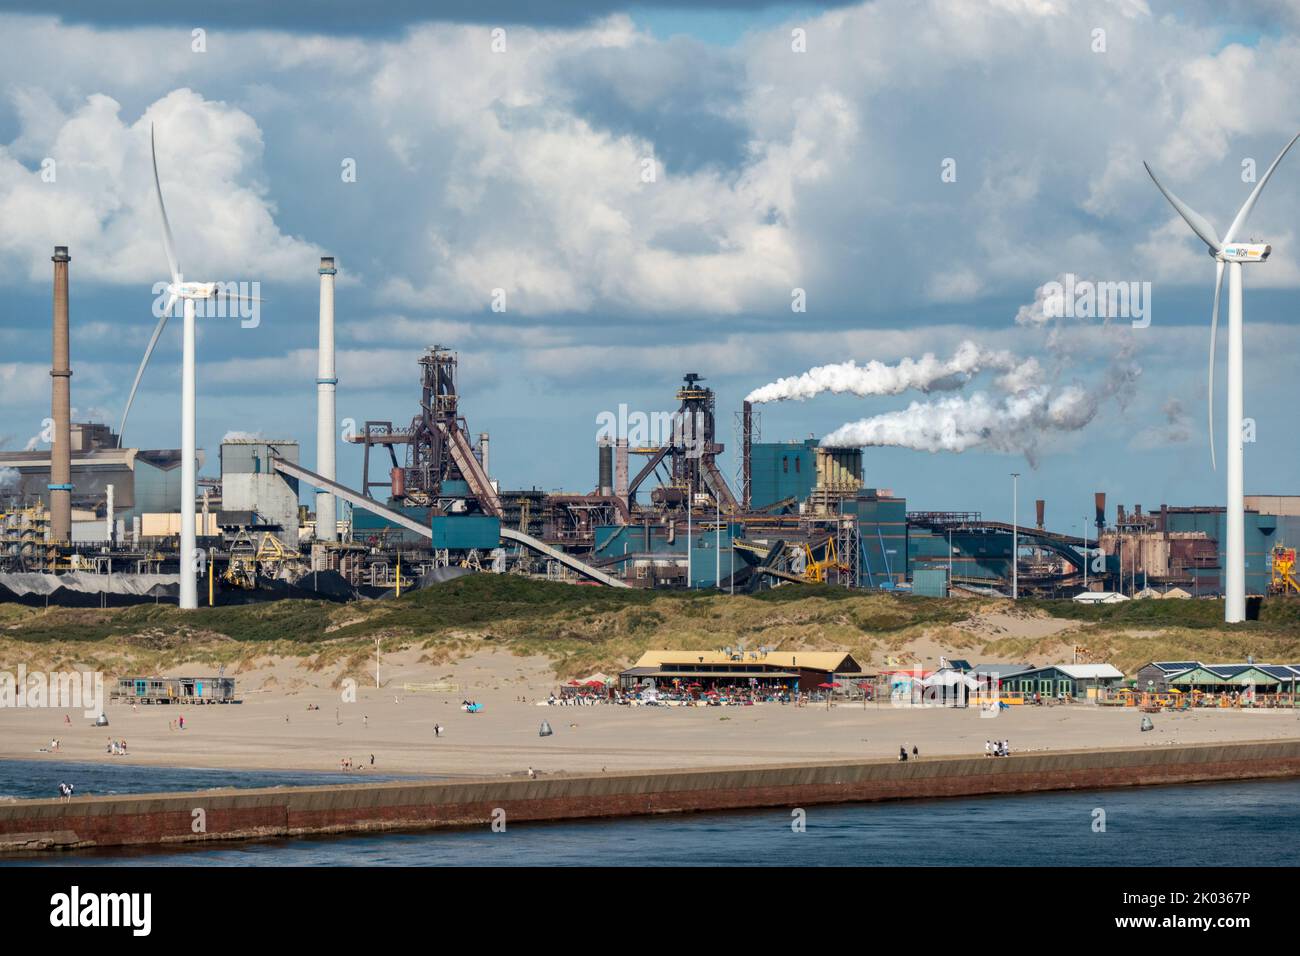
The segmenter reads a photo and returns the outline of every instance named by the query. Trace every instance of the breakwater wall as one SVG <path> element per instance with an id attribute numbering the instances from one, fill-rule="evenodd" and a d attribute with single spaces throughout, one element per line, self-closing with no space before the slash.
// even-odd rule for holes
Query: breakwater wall
<path id="1" fill-rule="evenodd" d="M 736 766 L 719 768 L 412 783 L 407 782 L 222 790 L 130 796 L 81 797 L 70 800 L 24 800 L 0 805 L 0 853 L 96 847 L 159 845 L 207 841 L 489 825 L 497 818 L 510 823 L 765 807 L 804 807 L 822 804 L 1300 776 L 1300 739 L 1225 744 L 1033 753 L 1002 758 L 938 757 L 907 761 L 841 761 L 812 764 Z"/>

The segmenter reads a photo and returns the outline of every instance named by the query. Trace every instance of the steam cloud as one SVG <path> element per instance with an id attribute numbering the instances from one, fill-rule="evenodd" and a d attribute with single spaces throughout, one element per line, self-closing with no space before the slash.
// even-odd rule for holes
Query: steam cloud
<path id="1" fill-rule="evenodd" d="M 826 392 L 837 394 L 850 393 L 861 397 L 895 395 L 911 390 L 926 392 L 959 390 L 983 369 L 1001 371 L 1013 376 L 1036 375 L 1037 362 L 1032 370 L 1024 370 L 1022 362 L 1010 352 L 985 350 L 968 339 L 960 344 L 950 359 L 940 360 L 931 352 L 918 359 L 905 358 L 894 367 L 874 360 L 861 367 L 853 361 L 815 367 L 800 375 L 782 378 L 752 391 L 745 400 L 755 404 L 792 400 L 802 401 Z"/>
<path id="2" fill-rule="evenodd" d="M 1050 431 L 1073 432 L 1089 424 L 1098 411 L 1099 395 L 1073 384 L 1057 390 L 1047 385 L 1037 384 L 996 401 L 981 391 L 968 397 L 954 397 L 928 402 L 913 402 L 907 409 L 886 413 L 841 426 L 821 440 L 824 447 L 896 446 L 932 452 L 959 452 L 982 445 L 1005 451 L 1024 451 L 1030 457 L 1039 435 Z"/>

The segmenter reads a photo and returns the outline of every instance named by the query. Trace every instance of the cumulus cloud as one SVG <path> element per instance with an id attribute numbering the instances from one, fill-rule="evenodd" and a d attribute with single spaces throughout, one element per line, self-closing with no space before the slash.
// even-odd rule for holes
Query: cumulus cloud
<path id="1" fill-rule="evenodd" d="M 123 118 L 121 103 L 97 92 L 47 130 L 47 158 L 31 169 L 0 147 L 0 220 L 7 226 L 0 234 L 0 270 L 25 272 L 30 279 L 47 279 L 52 242 L 71 246 L 78 278 L 114 283 L 151 283 L 167 274 L 152 178 L 149 138 L 151 124 L 156 127 L 160 176 L 181 264 L 188 277 L 213 280 L 274 278 L 307 273 L 319 248 L 282 233 L 274 222 L 275 207 L 257 178 L 262 146 L 256 121 L 241 110 L 207 99 L 190 89 L 170 91 L 130 122 Z"/>

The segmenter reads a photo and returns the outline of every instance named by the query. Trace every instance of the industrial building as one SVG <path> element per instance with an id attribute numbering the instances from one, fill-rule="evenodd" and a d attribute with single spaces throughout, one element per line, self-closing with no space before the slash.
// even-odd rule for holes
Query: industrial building
<path id="1" fill-rule="evenodd" d="M 722 412 L 703 374 L 687 371 L 672 394 L 675 409 L 663 416 L 670 427 L 651 444 L 622 432 L 595 441 L 592 485 L 572 491 L 503 488 L 493 476 L 490 433 L 471 430 L 460 396 L 458 355 L 437 344 L 411 356 L 411 418 L 404 422 L 373 418 L 340 439 L 334 427 L 337 377 L 334 355 L 336 259 L 321 258 L 315 471 L 302 462 L 296 438 L 226 437 L 219 450 L 220 474 L 184 489 L 180 451 L 121 448 L 121 438 L 104 424 L 70 422 L 69 250 L 55 247 L 52 382 L 53 443 L 49 451 L 0 452 L 0 467 L 16 474 L 0 492 L 0 572 L 141 574 L 126 595 L 166 594 L 180 573 L 181 513 L 193 502 L 197 548 L 186 572 L 205 576 L 209 601 L 248 600 L 311 576 L 313 594 L 326 571 L 332 593 L 388 593 L 460 569 L 506 572 L 620 587 L 714 588 L 743 593 L 799 581 L 942 597 L 963 591 L 1006 594 L 1014 577 L 1022 594 L 1071 596 L 1085 589 L 1131 595 L 1186 591 L 1195 597 L 1223 592 L 1224 508 L 1194 506 L 1118 507 L 1111 522 L 1102 492 L 1095 497 L 1096 521 L 1081 536 L 1050 530 L 1041 498 L 1033 525 L 1015 526 L 968 511 L 909 511 L 906 494 L 874 484 L 864 450 L 822 447 L 817 437 L 763 442 L 758 414 L 748 401 L 735 414 L 734 475 L 723 473 Z M 1300 538 L 1300 495 L 1247 497 L 1247 591 L 1300 591 L 1293 542 Z M 334 445 L 339 439 L 362 447 L 362 472 L 353 480 L 336 474 Z M 71 594 L 86 588 L 33 587 L 24 581 L 22 593 Z"/>

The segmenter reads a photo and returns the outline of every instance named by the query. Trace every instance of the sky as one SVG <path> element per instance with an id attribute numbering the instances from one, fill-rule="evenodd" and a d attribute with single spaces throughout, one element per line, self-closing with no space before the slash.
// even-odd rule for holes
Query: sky
<path id="1" fill-rule="evenodd" d="M 149 128 L 185 278 L 259 284 L 258 320 L 199 319 L 198 437 L 215 475 L 215 447 L 230 430 L 300 440 L 305 463 L 314 461 L 319 256 L 337 257 L 338 424 L 416 415 L 420 351 L 436 343 L 459 352 L 461 407 L 472 433 L 492 433 L 492 471 L 505 488 L 592 490 L 601 413 L 670 411 L 682 375 L 696 371 L 716 390 L 727 472 L 734 472 L 734 415 L 749 392 L 822 366 L 947 363 L 963 348 L 988 360 L 922 389 L 826 392 L 760 405 L 761 439 L 863 441 L 866 484 L 906 496 L 911 510 L 962 510 L 1009 518 L 1016 471 L 1022 521 L 1042 496 L 1052 528 L 1078 528 L 1099 489 L 1123 504 L 1222 504 L 1224 472 L 1211 470 L 1206 426 L 1212 260 L 1148 179 L 1142 160 L 1222 232 L 1275 155 L 1300 129 L 1300 6 L 1292 0 L 1164 3 L 1159 0 L 880 0 L 859 4 L 385 3 L 188 4 L 21 3 L 0 6 L 0 449 L 37 445 L 49 408 L 51 251 L 70 246 L 74 419 L 116 423 L 154 322 L 155 284 L 167 274 L 149 167 Z M 1294 429 L 1299 151 L 1278 167 L 1248 229 L 1274 245 L 1270 261 L 1246 268 L 1247 493 L 1299 493 Z M 180 322 L 170 323 L 147 371 L 125 434 L 128 446 L 177 447 Z M 1126 284 L 1147 307 L 1144 316 L 1049 316 L 1053 281 Z M 1215 414 L 1222 466 L 1225 340 L 1220 336 Z M 360 450 L 339 447 L 340 480 L 360 483 Z"/>

